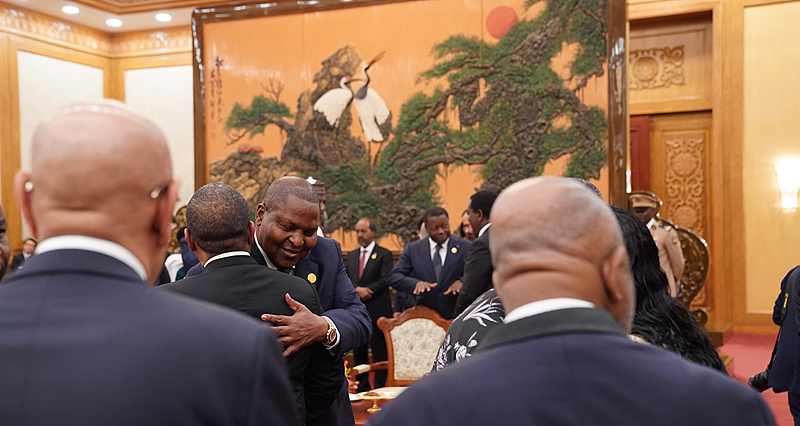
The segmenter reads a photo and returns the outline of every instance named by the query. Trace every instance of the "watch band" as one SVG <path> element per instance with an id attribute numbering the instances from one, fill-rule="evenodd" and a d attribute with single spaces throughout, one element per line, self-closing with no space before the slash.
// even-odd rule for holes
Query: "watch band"
<path id="1" fill-rule="evenodd" d="M 326 334 L 326 338 L 325 342 L 324 342 L 326 346 L 332 346 L 336 342 L 337 336 L 337 329 L 335 325 L 331 319 L 325 316 L 321 317 L 324 318 L 328 324 L 328 328 Z"/>

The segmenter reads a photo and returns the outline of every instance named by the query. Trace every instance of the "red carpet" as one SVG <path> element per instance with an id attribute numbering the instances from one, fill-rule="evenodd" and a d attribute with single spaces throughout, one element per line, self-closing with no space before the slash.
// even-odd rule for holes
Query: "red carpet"
<path id="1" fill-rule="evenodd" d="M 746 384 L 749 377 L 764 370 L 769 361 L 775 341 L 775 335 L 770 335 L 735 333 L 725 345 L 720 348 L 723 353 L 733 357 L 733 361 L 728 367 L 729 374 L 737 380 Z M 788 408 L 787 393 L 776 394 L 769 389 L 761 394 L 771 409 L 778 426 L 793 426 L 793 420 Z"/>

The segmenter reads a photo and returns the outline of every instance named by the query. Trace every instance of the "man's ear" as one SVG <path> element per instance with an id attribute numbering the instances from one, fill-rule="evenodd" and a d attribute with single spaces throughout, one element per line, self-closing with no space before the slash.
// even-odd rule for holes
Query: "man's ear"
<path id="1" fill-rule="evenodd" d="M 20 170 L 15 176 L 13 187 L 15 195 L 19 204 L 21 211 L 23 217 L 27 223 L 33 237 L 38 240 L 37 225 L 34 219 L 32 210 L 31 209 L 31 193 L 25 190 L 25 185 L 31 181 L 30 175 L 28 172 Z"/>
<path id="2" fill-rule="evenodd" d="M 247 230 L 248 234 L 248 245 L 252 245 L 253 242 L 255 238 L 255 232 L 256 228 L 254 223 L 252 222 L 254 221 L 249 221 Z"/>
<path id="3" fill-rule="evenodd" d="M 192 234 L 191 233 L 187 227 L 185 230 L 185 239 L 190 250 L 194 252 L 197 252 L 197 246 Z"/>
<path id="4" fill-rule="evenodd" d="M 178 193 L 180 186 L 180 182 L 175 179 L 166 189 L 166 193 L 157 200 L 157 209 L 153 225 L 154 229 L 157 234 L 157 242 L 159 246 L 167 246 L 171 237 L 171 229 L 174 207 L 178 198 Z"/>
<path id="5" fill-rule="evenodd" d="M 608 309 L 620 325 L 626 332 L 630 330 L 632 322 L 635 305 L 635 292 L 632 279 L 629 261 L 626 250 L 624 246 L 618 246 L 612 250 L 611 254 L 601 262 L 601 272 L 605 288 L 609 301 Z"/>
<path id="6" fill-rule="evenodd" d="M 266 212 L 266 209 L 263 203 L 259 203 L 257 206 L 255 218 L 255 226 L 261 226 L 264 216 Z"/>

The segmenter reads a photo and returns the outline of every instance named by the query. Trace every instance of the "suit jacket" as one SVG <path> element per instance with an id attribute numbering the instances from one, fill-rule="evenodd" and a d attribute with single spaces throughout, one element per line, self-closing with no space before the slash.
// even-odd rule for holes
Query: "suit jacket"
<path id="1" fill-rule="evenodd" d="M 393 265 L 392 252 L 376 244 L 360 278 L 358 274 L 361 247 L 347 254 L 345 262 L 347 273 L 355 287 L 366 287 L 373 291 L 372 297 L 364 303 L 371 318 L 374 329 L 375 323 L 379 317 L 392 317 L 391 297 L 388 288 L 388 280 Z M 373 330 L 374 333 L 379 332 L 378 330 Z"/>
<path id="2" fill-rule="evenodd" d="M 14 271 L 24 265 L 25 261 L 24 254 L 20 253 L 14 256 L 13 256 L 11 265 L 10 270 L 10 271 Z"/>
<path id="3" fill-rule="evenodd" d="M 800 380 L 798 380 L 798 357 L 800 357 L 800 339 L 798 335 L 799 327 L 797 321 L 797 313 L 800 288 L 800 283 L 795 282 L 793 291 L 789 292 L 787 301 L 784 295 L 786 291 L 789 278 L 795 267 L 786 274 L 781 283 L 781 292 L 775 302 L 773 313 L 773 322 L 781 326 L 779 339 L 776 345 L 776 351 L 769 376 L 769 384 L 775 391 L 789 391 L 793 393 L 800 393 Z M 786 315 L 782 322 L 780 317 L 783 305 L 786 303 Z"/>
<path id="4" fill-rule="evenodd" d="M 465 260 L 463 278 L 463 285 L 457 297 L 455 308 L 454 315 L 457 316 L 482 294 L 493 288 L 492 280 L 493 268 L 489 244 L 489 240 L 490 226 L 481 236 L 471 242 Z"/>
<path id="5" fill-rule="evenodd" d="M 263 267 L 249 256 L 235 256 L 216 260 L 208 264 L 201 275 L 161 286 L 161 288 L 225 306 L 259 319 L 262 314 L 267 313 L 278 315 L 292 315 L 294 311 L 286 304 L 285 294 L 290 294 L 293 299 L 303 304 L 319 316 L 323 312 L 315 289 L 305 280 Z M 335 399 L 344 381 L 344 372 L 343 363 L 330 356 L 322 343 L 315 343 L 292 354 L 286 359 L 289 369 L 289 375 L 298 407 L 310 417 L 314 417 L 326 409 Z M 309 389 L 308 406 L 304 392 L 304 387 Z"/>
<path id="6" fill-rule="evenodd" d="M 336 241 L 325 237 L 318 237 L 315 246 L 304 259 L 300 260 L 295 266 L 295 275 L 305 279 L 316 288 L 324 314 L 334 322 L 339 332 L 340 342 L 333 350 L 332 356 L 339 360 L 347 352 L 365 344 L 370 340 L 372 330 L 370 317 L 364 305 L 361 301 L 345 271 L 340 246 Z M 354 425 L 354 419 L 346 385 L 343 385 L 335 402 L 328 411 L 320 415 L 316 421 L 309 421 L 309 425 Z M 266 262 L 255 242 L 251 246 L 251 256 L 260 264 L 266 266 Z"/>
<path id="7" fill-rule="evenodd" d="M 80 250 L 57 250 L 39 254 L 28 260 L 26 265 L 0 286 L 0 424 L 29 425 L 89 425 L 272 424 L 293 425 L 299 423 L 300 417 L 292 399 L 279 343 L 270 327 L 231 310 L 150 287 L 128 265 L 103 254 Z"/>
<path id="8" fill-rule="evenodd" d="M 617 425 L 621 426 L 726 425 L 775 425 L 769 409 L 758 394 L 717 371 L 685 360 L 665 349 L 630 341 L 608 312 L 600 309 L 566 309 L 533 316 L 493 328 L 482 342 L 476 355 L 418 381 L 375 415 L 368 425 L 423 425 L 448 424 L 464 426 L 481 425 Z"/>
<path id="9" fill-rule="evenodd" d="M 457 280 L 462 278 L 465 258 L 470 245 L 470 241 L 451 234 L 447 248 L 447 252 L 437 287 L 416 296 L 416 305 L 424 305 L 436 310 L 444 319 L 452 319 L 456 300 L 456 295 L 444 295 L 445 291 Z M 430 247 L 430 238 L 426 237 L 410 244 L 404 249 L 390 276 L 389 284 L 396 289 L 408 293 L 413 293 L 417 281 L 437 282 L 434 271 Z"/>

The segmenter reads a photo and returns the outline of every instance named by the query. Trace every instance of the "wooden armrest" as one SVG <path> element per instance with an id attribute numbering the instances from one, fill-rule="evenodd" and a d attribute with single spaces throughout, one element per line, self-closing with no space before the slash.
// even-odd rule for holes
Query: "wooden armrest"
<path id="1" fill-rule="evenodd" d="M 357 375 L 363 374 L 373 370 L 388 370 L 388 361 L 381 361 L 381 362 L 369 364 L 364 364 L 358 365 L 353 367 L 352 374 Z"/>

